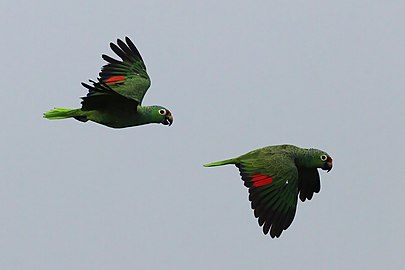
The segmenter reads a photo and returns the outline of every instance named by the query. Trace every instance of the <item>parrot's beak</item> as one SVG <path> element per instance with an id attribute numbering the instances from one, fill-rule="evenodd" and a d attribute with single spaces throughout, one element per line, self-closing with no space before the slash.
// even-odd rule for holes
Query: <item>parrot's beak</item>
<path id="1" fill-rule="evenodd" d="M 332 163 L 327 163 L 328 168 L 327 171 L 328 172 L 330 172 L 333 166 Z"/>
<path id="2" fill-rule="evenodd" d="M 327 170 L 328 173 L 332 168 L 333 166 L 333 162 L 331 157 L 328 157 L 322 168 L 323 170 Z"/>
<path id="3" fill-rule="evenodd" d="M 173 121 L 173 117 L 171 113 L 168 111 L 167 110 L 167 114 L 166 114 L 164 119 L 161 123 L 164 125 L 168 125 L 168 126 L 172 125 Z"/>

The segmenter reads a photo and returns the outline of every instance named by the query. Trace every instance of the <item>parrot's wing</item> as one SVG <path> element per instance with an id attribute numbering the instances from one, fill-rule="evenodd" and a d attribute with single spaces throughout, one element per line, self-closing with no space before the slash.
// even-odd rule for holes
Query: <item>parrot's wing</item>
<path id="1" fill-rule="evenodd" d="M 119 39 L 117 39 L 117 45 L 113 43 L 109 43 L 111 48 L 122 60 L 117 60 L 109 56 L 103 54 L 102 58 L 109 63 L 103 66 L 99 75 L 98 84 L 105 84 L 111 90 L 126 98 L 134 100 L 140 105 L 142 102 L 144 96 L 150 86 L 151 82 L 146 70 L 146 67 L 139 52 L 131 40 L 127 36 L 125 39 L 126 43 Z"/>
<path id="2" fill-rule="evenodd" d="M 123 109 L 126 108 L 133 109 L 135 113 L 137 106 L 139 103 L 134 100 L 123 96 L 112 90 L 110 86 L 100 81 L 96 82 L 89 80 L 93 84 L 91 85 L 82 82 L 83 86 L 89 90 L 89 92 L 86 97 L 82 97 L 82 110 L 103 110 L 111 108 L 119 108 Z"/>
<path id="3" fill-rule="evenodd" d="M 292 158 L 288 155 L 284 153 L 270 154 L 265 157 L 257 158 L 240 159 L 240 163 L 235 164 L 240 169 L 240 174 L 245 185 L 249 190 L 249 198 L 255 216 L 258 220 L 259 225 L 263 227 L 264 235 L 270 231 L 270 236 L 274 238 L 280 236 L 283 230 L 287 229 L 293 221 L 295 215 L 298 195 L 298 171 Z"/>
<path id="4" fill-rule="evenodd" d="M 311 200 L 312 198 L 314 193 L 318 193 L 320 190 L 321 186 L 320 182 L 320 178 L 318 170 L 315 168 L 301 168 L 301 166 L 298 170 L 299 177 L 298 182 L 298 189 L 300 193 L 299 196 L 300 199 L 303 203 L 306 199 Z"/>

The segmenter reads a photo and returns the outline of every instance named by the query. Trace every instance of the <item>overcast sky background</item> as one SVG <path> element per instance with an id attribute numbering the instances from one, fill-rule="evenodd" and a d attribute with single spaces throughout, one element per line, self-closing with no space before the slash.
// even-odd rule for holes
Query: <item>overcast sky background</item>
<path id="1" fill-rule="evenodd" d="M 4 1 L 0 3 L 1 100 L 0 270 L 143 269 L 399 269 L 405 264 L 404 166 L 405 3 L 400 1 L 147 1 Z M 277 240 L 263 234 L 254 217 L 236 166 L 203 168 L 202 164 L 240 155 L 256 148 L 283 143 L 326 150 L 334 159 L 334 168 L 329 174 L 321 172 L 322 189 L 310 202 L 299 203 L 295 221 Z M 84 124 L 74 120 L 49 121 L 42 118 L 42 113 L 54 107 L 80 107 L 79 97 L 87 94 L 80 82 L 96 78 L 102 64 L 101 53 L 113 55 L 108 43 L 127 35 L 135 42 L 144 59 L 153 83 L 144 100 L 145 105 L 160 104 L 172 110 L 175 123 L 170 127 L 154 125 L 116 130 L 89 122 Z"/>

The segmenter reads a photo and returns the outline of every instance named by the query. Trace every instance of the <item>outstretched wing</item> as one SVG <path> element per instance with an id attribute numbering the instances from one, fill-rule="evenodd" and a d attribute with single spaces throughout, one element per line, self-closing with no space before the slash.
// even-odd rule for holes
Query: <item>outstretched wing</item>
<path id="1" fill-rule="evenodd" d="M 146 70 L 146 67 L 139 52 L 131 40 L 127 36 L 125 39 L 126 43 L 119 39 L 117 39 L 117 45 L 113 43 L 109 43 L 111 48 L 122 60 L 117 60 L 109 56 L 103 54 L 102 58 L 109 63 L 103 66 L 99 75 L 99 83 L 104 84 L 109 87 L 109 89 L 127 98 L 134 100 L 140 105 L 146 92 L 151 84 L 149 77 Z"/>
<path id="2" fill-rule="evenodd" d="M 298 195 L 298 171 L 292 158 L 284 153 L 275 153 L 265 157 L 255 158 L 241 158 L 240 163 L 234 164 L 239 168 L 241 177 L 245 185 L 249 190 L 249 198 L 255 216 L 258 220 L 259 225 L 263 227 L 264 234 L 270 233 L 271 238 L 280 236 L 283 230 L 287 229 L 293 221 L 295 215 Z"/>

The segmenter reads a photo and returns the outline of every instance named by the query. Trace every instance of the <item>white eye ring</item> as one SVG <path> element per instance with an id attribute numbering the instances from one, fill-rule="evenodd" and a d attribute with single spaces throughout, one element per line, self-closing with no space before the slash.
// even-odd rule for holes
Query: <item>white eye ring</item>
<path id="1" fill-rule="evenodd" d="M 160 109 L 159 112 L 160 115 L 166 115 L 166 110 L 164 109 Z"/>
<path id="2" fill-rule="evenodd" d="M 322 161 L 326 161 L 327 159 L 327 155 L 321 155 L 320 158 Z"/>

